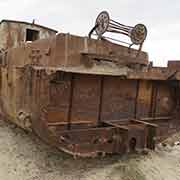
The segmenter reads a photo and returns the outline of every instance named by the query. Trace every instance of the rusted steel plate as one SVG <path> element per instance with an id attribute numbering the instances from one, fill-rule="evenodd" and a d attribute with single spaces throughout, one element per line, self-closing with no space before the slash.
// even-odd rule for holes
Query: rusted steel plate
<path id="1" fill-rule="evenodd" d="M 124 118 L 130 118 L 134 117 L 135 107 L 136 89 L 137 85 L 137 81 L 135 80 L 124 80 L 117 77 L 105 77 L 104 80 L 103 98 L 102 107 L 102 120 L 116 120 Z"/>
<path id="2" fill-rule="evenodd" d="M 71 118 L 71 122 L 80 121 L 90 121 L 96 124 L 98 120 L 99 103 L 100 89 L 100 81 L 101 81 L 100 77 L 96 76 L 84 75 L 84 76 L 76 74 L 74 77 L 74 82 L 72 102 Z"/>
<path id="3" fill-rule="evenodd" d="M 152 101 L 151 103 L 152 97 L 152 81 L 147 81 L 141 80 L 137 83 L 139 83 L 138 88 L 137 98 L 136 107 L 137 105 L 136 110 L 136 117 L 149 117 L 149 116 L 151 112 L 151 105 Z"/>
<path id="4" fill-rule="evenodd" d="M 173 113 L 174 108 L 175 110 L 175 104 L 172 93 L 172 87 L 170 86 L 165 82 L 159 82 L 157 91 L 156 106 L 156 116 L 171 116 Z"/>
<path id="5" fill-rule="evenodd" d="M 51 109 L 49 109 L 48 118 L 50 122 L 55 121 L 68 121 L 68 117 L 69 107 L 70 102 L 69 102 L 71 86 L 71 74 L 66 73 L 56 72 L 56 73 L 52 79 L 51 80 L 49 85 L 50 87 L 50 92 L 49 96 Z M 58 119 L 56 118 L 59 117 Z M 54 110 L 53 108 L 54 106 Z"/>

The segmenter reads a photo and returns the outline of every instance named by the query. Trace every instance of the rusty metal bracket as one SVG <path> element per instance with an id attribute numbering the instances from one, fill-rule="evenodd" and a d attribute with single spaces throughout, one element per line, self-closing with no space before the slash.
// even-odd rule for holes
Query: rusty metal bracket
<path id="1" fill-rule="evenodd" d="M 138 24 L 133 27 L 134 26 L 128 26 L 120 23 L 111 19 L 110 18 L 109 14 L 107 11 L 103 11 L 97 16 L 96 20 L 95 25 L 91 30 L 89 33 L 89 37 L 90 39 L 92 34 L 95 30 L 97 37 L 98 35 L 98 39 L 105 39 L 107 38 L 102 35 L 107 32 L 120 34 L 125 35 L 129 37 L 132 43 L 129 46 L 128 52 L 130 53 L 130 49 L 132 45 L 139 45 L 139 49 L 137 55 L 138 56 L 142 48 L 142 46 L 146 38 L 147 34 L 147 29 L 145 25 L 143 24 Z"/>

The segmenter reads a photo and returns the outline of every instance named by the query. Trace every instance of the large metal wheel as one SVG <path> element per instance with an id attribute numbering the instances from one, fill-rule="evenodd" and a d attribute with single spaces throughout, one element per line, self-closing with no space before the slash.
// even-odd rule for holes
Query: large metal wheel
<path id="1" fill-rule="evenodd" d="M 146 38 L 147 34 L 147 29 L 145 25 L 141 24 L 137 24 L 131 31 L 130 36 L 132 43 L 136 45 L 142 44 Z"/>
<path id="2" fill-rule="evenodd" d="M 98 37 L 102 37 L 103 34 L 107 31 L 109 24 L 110 19 L 109 15 L 107 11 L 102 11 L 98 16 L 96 20 L 96 22 L 97 28 L 95 30 L 98 36 Z"/>

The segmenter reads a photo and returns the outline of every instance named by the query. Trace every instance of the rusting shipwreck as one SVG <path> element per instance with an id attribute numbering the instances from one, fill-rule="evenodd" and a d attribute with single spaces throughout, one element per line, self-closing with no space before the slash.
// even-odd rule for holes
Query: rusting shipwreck
<path id="1" fill-rule="evenodd" d="M 122 154 L 135 149 L 143 149 L 145 148 L 154 149 L 156 143 L 165 138 L 179 129 L 179 115 L 180 99 L 179 94 L 180 62 L 170 61 L 167 67 L 153 67 L 148 60 L 148 53 L 133 49 L 120 45 L 102 39 L 94 39 L 87 37 L 81 37 L 68 34 L 58 33 L 52 29 L 32 23 L 7 20 L 3 20 L 0 24 L 0 46 L 1 50 L 0 57 L 0 111 L 2 116 L 23 128 L 28 130 L 32 130 L 42 139 L 53 146 L 71 154 L 81 156 L 94 156 L 101 153 L 118 153 Z"/>

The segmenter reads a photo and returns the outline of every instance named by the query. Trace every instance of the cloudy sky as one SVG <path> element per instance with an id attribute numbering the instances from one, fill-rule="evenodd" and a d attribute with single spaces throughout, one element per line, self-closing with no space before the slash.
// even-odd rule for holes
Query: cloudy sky
<path id="1" fill-rule="evenodd" d="M 180 60 L 180 0 L 117 0 L 90 0 L 92 1 L 84 0 L 21 0 L 0 0 L 0 14 L 1 19 L 5 19 L 22 20 L 31 22 L 35 18 L 36 23 L 52 27 L 56 29 L 60 32 L 68 32 L 79 35 L 86 36 L 94 24 L 97 14 L 103 10 L 107 10 L 110 14 L 111 18 L 120 22 L 126 25 L 130 25 L 132 26 L 138 23 L 142 23 L 146 25 L 148 29 L 148 36 L 144 45 L 143 49 L 149 53 L 149 58 L 157 65 L 165 66 L 168 60 Z"/>

